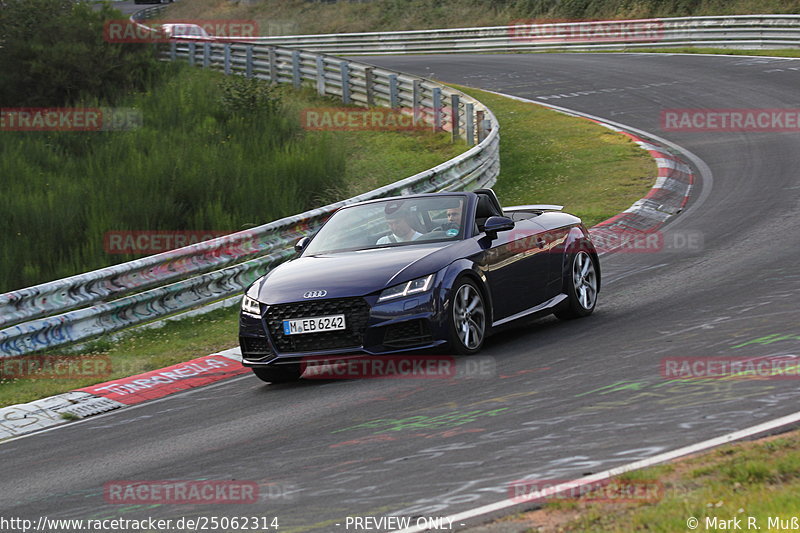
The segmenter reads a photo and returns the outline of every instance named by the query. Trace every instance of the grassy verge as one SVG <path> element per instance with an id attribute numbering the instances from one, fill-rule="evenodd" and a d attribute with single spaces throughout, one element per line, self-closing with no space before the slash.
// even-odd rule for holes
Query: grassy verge
<path id="1" fill-rule="evenodd" d="M 660 0 L 572 0 L 375 0 L 364 2 L 313 3 L 302 0 L 264 0 L 234 3 L 227 0 L 196 0 L 170 5 L 169 18 L 244 19 L 258 21 L 260 35 L 334 33 L 411 30 L 506 25 L 519 21 L 565 21 L 627 19 L 658 17 L 749 14 L 777 13 L 800 13 L 800 0 L 676 0 L 668 2 Z"/>
<path id="2" fill-rule="evenodd" d="M 760 50 L 750 50 L 719 48 L 691 47 L 675 47 L 673 48 L 654 48 L 632 49 L 623 52 L 632 53 L 661 53 L 684 54 L 709 54 L 732 55 L 755 56 L 784 57 L 791 58 L 800 57 L 800 49 L 782 49 Z M 603 52 L 608 54 L 608 51 Z"/>
<path id="3" fill-rule="evenodd" d="M 185 67 L 177 70 L 171 79 L 145 93 L 130 96 L 118 106 L 131 109 L 142 118 L 130 131 L 86 132 L 0 132 L 0 233 L 9 237 L 0 242 L 0 293 L 135 259 L 140 255 L 113 253 L 104 238 L 110 231 L 121 237 L 122 232 L 153 230 L 227 233 L 258 225 L 346 197 L 354 190 L 368 190 L 446 161 L 467 147 L 449 142 L 447 135 L 428 132 L 340 132 L 302 130 L 300 117 L 302 108 L 337 106 L 334 100 L 319 97 L 311 90 L 298 91 L 253 80 Z"/>
<path id="4" fill-rule="evenodd" d="M 751 442 L 727 445 L 697 456 L 627 474 L 620 478 L 621 483 L 628 482 L 632 485 L 657 481 L 663 485 L 663 496 L 656 501 L 627 503 L 588 501 L 596 495 L 590 493 L 575 502 L 546 504 L 543 509 L 501 519 L 508 531 L 554 532 L 591 531 L 603 532 L 652 531 L 715 531 L 736 530 L 787 531 L 800 528 L 796 517 L 800 502 L 800 432 L 792 432 Z M 698 520 L 698 526 L 692 529 L 686 525 L 692 517 Z M 735 520 L 739 520 L 739 527 L 734 527 Z"/>
<path id="5" fill-rule="evenodd" d="M 504 205 L 532 203 L 562 203 L 572 212 L 584 217 L 590 225 L 616 214 L 644 195 L 654 181 L 656 167 L 650 156 L 629 140 L 589 121 L 560 114 L 533 104 L 522 103 L 477 90 L 465 89 L 493 109 L 501 125 L 501 177 L 495 187 Z M 103 337 L 90 344 L 83 353 L 107 355 L 111 358 L 113 374 L 110 378 L 75 380 L 16 380 L 0 382 L 0 407 L 28 401 L 103 381 L 167 366 L 234 346 L 237 342 L 237 309 L 227 309 L 169 324 L 157 330 L 144 330 L 127 334 L 115 343 Z M 431 167 L 455 155 L 464 149 L 462 144 L 450 145 L 445 134 L 370 132 L 327 132 L 347 153 L 346 177 L 340 190 L 324 194 L 343 197 L 366 191 Z"/>
<path id="6" fill-rule="evenodd" d="M 651 157 L 628 138 L 589 121 L 568 116 L 537 105 L 517 101 L 482 91 L 461 87 L 457 87 L 487 105 L 496 115 L 501 126 L 501 177 L 495 187 L 503 205 L 515 205 L 529 203 L 547 203 L 564 205 L 566 210 L 581 217 L 587 225 L 591 226 L 620 212 L 645 195 L 653 183 L 657 168 Z"/>
<path id="7" fill-rule="evenodd" d="M 132 109 L 138 117 L 129 131 L 71 132 L 3 132 L 0 147 L 0 185 L 5 193 L 0 198 L 0 234 L 11 236 L 0 243 L 0 291 L 4 292 L 133 259 L 135 255 L 111 253 L 105 246 L 106 233 L 145 230 L 232 232 L 314 206 L 314 193 L 339 184 L 343 178 L 345 161 L 337 144 L 329 135 L 304 135 L 292 108 L 315 103 L 310 97 L 240 78 L 225 79 L 221 74 L 188 68 L 176 69 L 172 79 L 119 102 L 118 107 Z M 86 102 L 86 107 L 102 107 L 102 102 Z"/>
<path id="8" fill-rule="evenodd" d="M 201 316 L 179 321 L 169 322 L 166 326 L 156 329 L 142 329 L 125 333 L 122 339 L 116 342 L 107 337 L 102 337 L 86 345 L 78 355 L 106 356 L 110 361 L 110 375 L 99 378 L 91 376 L 77 379 L 57 379 L 48 377 L 37 379 L 0 379 L 0 407 L 22 403 L 99 383 L 154 370 L 203 356 L 229 348 L 237 343 L 238 309 L 221 309 Z M 46 355 L 62 355 L 63 351 L 51 350 Z"/>

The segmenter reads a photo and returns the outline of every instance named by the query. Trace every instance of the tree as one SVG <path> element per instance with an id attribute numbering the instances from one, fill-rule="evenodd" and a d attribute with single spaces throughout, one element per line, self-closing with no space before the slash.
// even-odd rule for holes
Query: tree
<path id="1" fill-rule="evenodd" d="M 104 23 L 108 20 L 125 18 L 122 13 L 105 5 L 95 12 L 89 3 L 71 0 L 0 0 L 0 107 L 45 106 L 57 106 L 75 103 L 83 97 L 111 102 L 125 90 L 143 88 L 160 68 L 154 57 L 152 45 L 108 42 L 104 39 Z"/>

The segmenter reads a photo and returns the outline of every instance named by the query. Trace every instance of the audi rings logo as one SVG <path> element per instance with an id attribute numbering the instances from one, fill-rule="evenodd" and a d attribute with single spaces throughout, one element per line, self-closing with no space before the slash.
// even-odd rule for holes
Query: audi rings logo
<path id="1" fill-rule="evenodd" d="M 319 298 L 323 297 L 327 295 L 327 291 L 325 290 L 314 290 L 312 291 L 308 291 L 303 294 L 304 299 L 305 298 Z"/>

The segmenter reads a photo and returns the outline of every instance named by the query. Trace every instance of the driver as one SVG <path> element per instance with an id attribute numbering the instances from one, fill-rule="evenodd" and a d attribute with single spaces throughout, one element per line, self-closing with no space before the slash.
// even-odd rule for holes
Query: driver
<path id="1" fill-rule="evenodd" d="M 446 216 L 446 221 L 445 221 L 435 229 L 439 231 L 446 231 L 449 236 L 454 236 L 459 231 L 461 227 L 463 207 L 461 202 L 455 202 L 448 205 L 445 212 Z"/>
<path id="2" fill-rule="evenodd" d="M 462 207 L 460 203 L 458 205 L 447 209 L 446 213 L 448 218 L 446 225 L 449 228 L 453 228 L 457 229 L 460 228 L 461 222 L 462 211 Z"/>
<path id="3" fill-rule="evenodd" d="M 386 215 L 386 221 L 392 234 L 380 238 L 376 243 L 378 245 L 402 242 L 413 241 L 423 235 L 413 229 L 409 223 L 406 214 L 400 210 Z"/>

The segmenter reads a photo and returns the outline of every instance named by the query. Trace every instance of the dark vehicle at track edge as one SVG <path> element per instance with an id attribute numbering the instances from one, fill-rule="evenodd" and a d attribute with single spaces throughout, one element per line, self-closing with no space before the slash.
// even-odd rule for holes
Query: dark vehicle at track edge
<path id="1" fill-rule="evenodd" d="M 305 357 L 349 355 L 376 356 L 422 350 L 448 350 L 452 353 L 473 354 L 479 351 L 491 330 L 514 320 L 553 313 L 564 320 L 592 314 L 600 287 L 600 268 L 597 253 L 586 228 L 577 217 L 561 212 L 561 206 L 533 205 L 502 208 L 492 189 L 479 189 L 473 192 L 452 192 L 412 195 L 351 204 L 336 211 L 313 237 L 303 237 L 295 246 L 299 256 L 273 269 L 251 285 L 243 296 L 238 335 L 244 364 L 265 382 L 285 382 L 300 379 Z"/>

